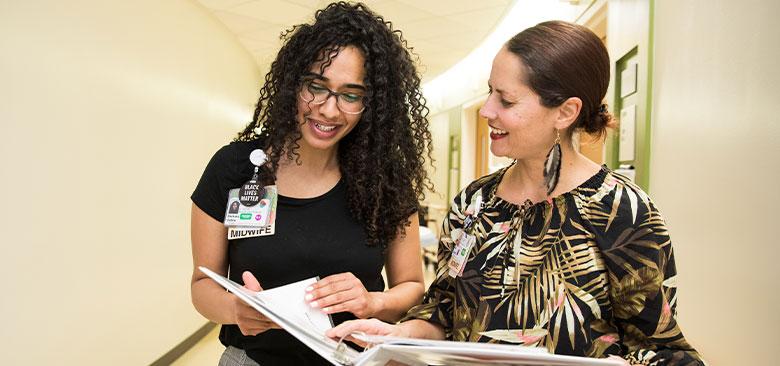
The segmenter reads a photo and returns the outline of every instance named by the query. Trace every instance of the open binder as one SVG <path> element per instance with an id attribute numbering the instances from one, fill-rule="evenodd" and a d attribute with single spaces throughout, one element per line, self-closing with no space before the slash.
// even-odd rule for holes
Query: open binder
<path id="1" fill-rule="evenodd" d="M 304 302 L 305 288 L 317 280 L 314 278 L 256 293 L 246 289 L 241 285 L 204 267 L 198 267 L 201 271 L 232 293 L 280 326 L 325 359 L 337 366 L 383 366 L 392 361 L 397 365 L 421 366 L 432 365 L 485 365 L 548 366 L 621 366 L 621 362 L 617 360 L 588 358 L 551 354 L 545 349 L 512 345 L 429 340 L 355 334 L 354 338 L 373 345 L 362 352 L 356 351 L 342 342 L 328 338 L 323 333 L 332 326 L 331 318 L 317 309 L 311 308 Z"/>

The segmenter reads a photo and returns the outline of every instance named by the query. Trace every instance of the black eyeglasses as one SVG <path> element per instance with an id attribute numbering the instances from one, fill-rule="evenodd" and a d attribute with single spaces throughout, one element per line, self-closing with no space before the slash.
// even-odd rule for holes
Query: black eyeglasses
<path id="1" fill-rule="evenodd" d="M 305 80 L 299 94 L 302 100 L 312 104 L 319 105 L 324 104 L 331 96 L 335 96 L 337 101 L 337 107 L 344 113 L 352 115 L 362 113 L 365 109 L 364 100 L 366 96 L 353 92 L 337 92 L 333 91 L 321 84 L 314 80 Z"/>

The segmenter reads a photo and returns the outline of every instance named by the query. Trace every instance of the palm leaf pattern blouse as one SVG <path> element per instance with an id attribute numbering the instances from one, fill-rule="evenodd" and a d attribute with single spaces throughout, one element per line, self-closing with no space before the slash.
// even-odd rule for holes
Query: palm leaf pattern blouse
<path id="1" fill-rule="evenodd" d="M 448 340 L 505 343 L 544 347 L 553 353 L 593 357 L 605 357 L 610 354 L 621 355 L 632 363 L 652 365 L 703 365 L 701 358 L 684 337 L 676 321 L 676 273 L 671 243 L 663 218 L 645 193 L 628 179 L 603 167 L 599 172 L 574 190 L 545 202 L 517 205 L 503 200 L 495 195 L 496 188 L 507 168 L 479 179 L 458 194 L 445 221 L 439 245 L 437 277 L 426 293 L 423 303 L 410 310 L 405 319 L 422 319 L 443 326 Z M 453 278 L 448 275 L 448 262 L 457 239 L 464 231 L 464 220 L 468 225 L 465 230 L 477 237 L 461 276 Z M 475 206 L 480 194 L 484 203 L 475 217 Z"/>

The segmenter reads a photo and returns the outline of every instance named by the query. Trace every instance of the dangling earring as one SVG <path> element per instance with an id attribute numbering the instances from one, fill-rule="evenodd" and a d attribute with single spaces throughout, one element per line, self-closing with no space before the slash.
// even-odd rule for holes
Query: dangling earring
<path id="1" fill-rule="evenodd" d="M 547 154 L 544 166 L 544 182 L 547 189 L 547 195 L 549 196 L 554 191 L 559 179 L 561 163 L 561 157 L 562 153 L 560 143 L 560 135 L 558 130 L 556 128 L 556 139 L 554 144 L 551 149 Z"/>

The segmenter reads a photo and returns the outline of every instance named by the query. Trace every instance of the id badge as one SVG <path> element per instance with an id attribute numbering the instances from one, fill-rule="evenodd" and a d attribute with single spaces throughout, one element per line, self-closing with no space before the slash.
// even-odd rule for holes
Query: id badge
<path id="1" fill-rule="evenodd" d="M 228 205 L 226 209 L 224 224 L 229 227 L 234 227 L 238 226 L 247 227 L 261 227 L 267 225 L 270 214 L 271 204 L 271 199 L 266 189 L 266 192 L 256 205 L 250 206 L 245 206 L 239 199 L 239 188 L 229 190 L 228 201 Z"/>
<path id="2" fill-rule="evenodd" d="M 278 194 L 275 184 L 270 186 L 265 186 L 265 191 L 263 196 L 258 203 L 252 206 L 244 206 L 239 199 L 239 188 L 233 189 L 229 191 L 228 200 L 224 223 L 228 228 L 228 239 L 238 239 L 258 236 L 273 235 L 275 230 L 275 218 Z"/>
<path id="3" fill-rule="evenodd" d="M 462 275 L 464 269 L 470 252 L 476 241 L 476 236 L 467 234 L 464 230 L 461 234 L 453 251 L 449 263 L 448 261 L 449 275 L 454 278 Z"/>

